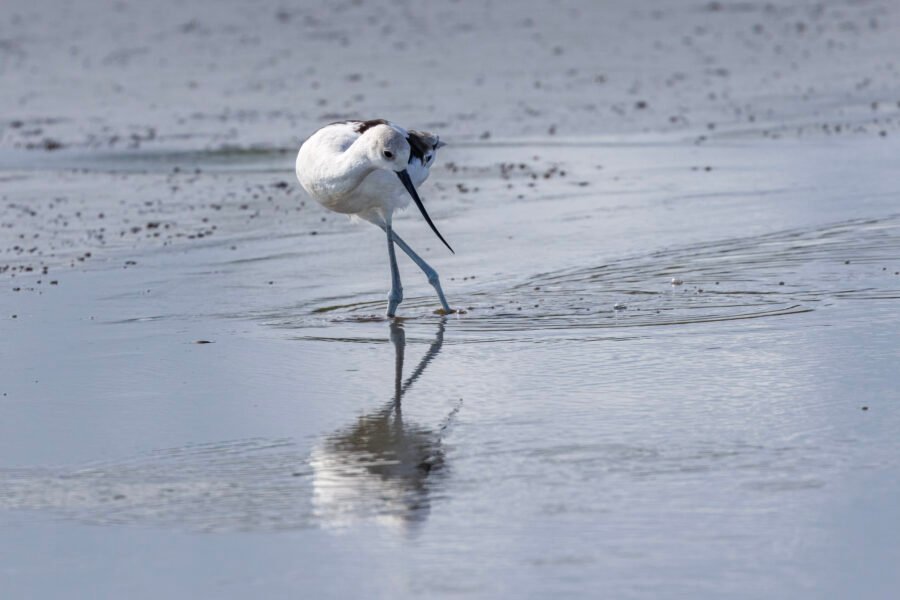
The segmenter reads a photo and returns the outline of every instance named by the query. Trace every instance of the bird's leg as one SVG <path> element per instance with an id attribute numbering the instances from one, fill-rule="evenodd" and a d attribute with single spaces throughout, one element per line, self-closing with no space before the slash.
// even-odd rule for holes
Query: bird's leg
<path id="1" fill-rule="evenodd" d="M 403 294 L 398 265 L 397 265 L 392 228 L 389 224 L 384 227 L 387 237 L 388 250 L 390 262 L 391 276 L 391 289 L 388 298 L 387 317 L 394 317 L 397 306 L 403 301 Z"/>
<path id="2" fill-rule="evenodd" d="M 452 312 L 447 302 L 441 286 L 438 274 L 429 264 L 418 255 L 389 227 L 387 230 L 389 236 L 413 261 L 425 274 L 429 282 L 434 288 L 437 294 L 443 310 L 446 314 Z"/>

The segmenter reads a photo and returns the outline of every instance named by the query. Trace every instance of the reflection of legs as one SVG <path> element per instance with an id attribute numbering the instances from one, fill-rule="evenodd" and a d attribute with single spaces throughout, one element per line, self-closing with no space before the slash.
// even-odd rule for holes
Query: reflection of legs
<path id="1" fill-rule="evenodd" d="M 396 320 L 390 322 L 390 338 L 395 350 L 395 363 L 394 396 L 393 401 L 386 410 L 387 415 L 394 411 L 396 420 L 402 419 L 401 404 L 403 396 L 411 385 L 421 376 L 427 366 L 440 352 L 443 344 L 443 338 L 445 327 L 445 319 L 442 318 L 439 323 L 435 339 L 410 376 L 403 382 L 403 372 L 406 342 L 405 337 L 405 331 L 402 323 Z"/>
<path id="2" fill-rule="evenodd" d="M 388 228 L 388 234 L 392 239 L 413 261 L 425 274 L 429 282 L 434 288 L 444 311 L 449 314 L 451 311 L 444 295 L 439 279 L 438 273 L 425 261 L 417 254 L 390 228 Z"/>
<path id="3" fill-rule="evenodd" d="M 395 383 L 394 401 L 395 407 L 399 409 L 399 405 L 402 398 L 403 391 L 402 380 L 405 349 L 405 333 L 402 324 L 397 321 L 392 321 L 390 325 L 390 338 L 395 350 Z"/>
<path id="4" fill-rule="evenodd" d="M 426 367 L 438 354 L 442 348 L 445 325 L 445 319 L 442 318 L 439 323 L 437 332 L 435 338 L 430 347 L 410 376 L 402 386 L 401 395 L 405 393 L 410 386 L 420 377 Z"/>
<path id="5" fill-rule="evenodd" d="M 400 279 L 399 270 L 396 259 L 392 229 L 390 225 L 386 225 L 385 230 L 387 235 L 387 239 L 391 273 L 391 288 L 388 299 L 387 317 L 394 317 L 398 305 L 402 302 L 403 296 L 402 287 Z"/>

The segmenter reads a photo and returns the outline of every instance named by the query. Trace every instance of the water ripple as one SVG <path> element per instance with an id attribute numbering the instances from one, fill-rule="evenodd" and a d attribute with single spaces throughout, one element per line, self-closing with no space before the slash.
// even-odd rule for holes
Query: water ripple
<path id="1" fill-rule="evenodd" d="M 544 338 L 602 328 L 642 328 L 790 316 L 821 309 L 834 300 L 890 300 L 900 297 L 900 280 L 895 274 L 900 253 L 900 215 L 885 218 L 851 220 L 821 227 L 791 230 L 738 239 L 729 239 L 661 250 L 602 264 L 531 275 L 517 282 L 493 286 L 488 283 L 468 295 L 464 314 L 456 316 L 455 330 L 475 340 L 514 337 Z M 299 329 L 383 320 L 383 301 L 329 301 L 298 315 L 297 308 L 264 311 L 251 316 L 273 327 Z M 409 299 L 403 306 L 405 320 L 434 320 L 431 297 Z M 343 327 L 343 338 L 352 337 Z"/>

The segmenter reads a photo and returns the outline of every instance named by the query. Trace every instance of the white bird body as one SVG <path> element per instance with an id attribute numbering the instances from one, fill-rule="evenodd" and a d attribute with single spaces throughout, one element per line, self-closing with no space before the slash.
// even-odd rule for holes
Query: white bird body
<path id="1" fill-rule="evenodd" d="M 301 147 L 296 160 L 296 174 L 303 188 L 318 202 L 329 210 L 362 218 L 379 226 L 390 223 L 394 211 L 405 209 L 410 203 L 410 195 L 395 175 L 383 169 L 373 167 L 367 155 L 367 145 L 356 144 L 371 127 L 364 126 L 374 121 L 347 121 L 328 125 L 320 129 L 307 139 Z M 434 161 L 435 149 L 443 145 L 436 136 L 409 131 L 392 123 L 386 122 L 380 124 L 391 128 L 409 141 L 410 135 L 419 135 L 427 145 L 429 138 L 435 140 L 422 157 L 413 151 L 405 167 L 415 187 L 423 184 L 429 176 L 430 168 Z"/>
<path id="2" fill-rule="evenodd" d="M 412 197 L 428 224 L 443 243 L 452 251 L 431 220 L 416 190 L 427 178 L 438 148 L 444 145 L 436 135 L 426 132 L 405 129 L 382 119 L 365 121 L 349 121 L 330 124 L 318 130 L 302 144 L 296 159 L 296 175 L 301 185 L 312 198 L 329 210 L 367 220 L 383 229 L 387 235 L 392 282 L 387 312 L 391 318 L 402 299 L 402 290 L 394 249 L 395 243 L 424 271 L 438 295 L 444 313 L 451 312 L 440 285 L 437 273 L 392 230 L 392 218 L 395 211 L 407 208 Z"/>

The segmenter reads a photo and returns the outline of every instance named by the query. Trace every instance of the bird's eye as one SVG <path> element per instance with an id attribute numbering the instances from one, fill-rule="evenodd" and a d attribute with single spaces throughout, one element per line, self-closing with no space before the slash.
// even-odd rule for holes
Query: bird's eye
<path id="1" fill-rule="evenodd" d="M 387 150 L 384 150 L 383 153 L 384 157 L 388 159 L 392 159 L 394 156 L 394 155 L 391 151 Z"/>

